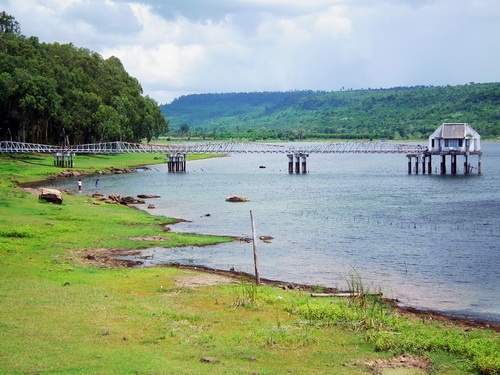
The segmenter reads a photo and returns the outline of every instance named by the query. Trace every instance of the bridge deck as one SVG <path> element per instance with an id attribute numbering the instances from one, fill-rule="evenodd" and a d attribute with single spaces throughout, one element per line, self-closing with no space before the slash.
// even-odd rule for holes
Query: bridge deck
<path id="1" fill-rule="evenodd" d="M 116 142 L 64 146 L 59 146 L 9 141 L 0 141 L 0 153 L 46 153 L 55 154 L 59 153 L 70 154 L 103 154 L 126 153 L 161 153 L 165 154 L 184 153 L 407 153 L 423 153 L 427 149 L 419 145 L 400 144 L 385 142 L 349 142 L 304 144 L 306 143 L 273 144 L 246 142 L 217 142 L 191 143 L 172 145 L 144 144 L 140 143 Z"/>

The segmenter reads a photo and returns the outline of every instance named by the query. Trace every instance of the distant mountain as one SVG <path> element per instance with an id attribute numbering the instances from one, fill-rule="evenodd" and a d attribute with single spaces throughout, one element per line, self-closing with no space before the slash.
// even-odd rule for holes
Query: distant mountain
<path id="1" fill-rule="evenodd" d="M 426 136 L 444 122 L 467 122 L 484 137 L 500 137 L 500 83 L 471 84 L 452 86 L 423 86 L 360 90 L 264 92 L 213 94 L 197 94 L 182 96 L 176 99 L 172 103 L 160 106 L 162 112 L 168 120 L 173 131 L 188 130 L 193 134 L 208 134 L 209 132 L 250 133 L 257 131 L 278 134 L 289 132 L 305 135 L 368 135 L 390 139 Z"/>

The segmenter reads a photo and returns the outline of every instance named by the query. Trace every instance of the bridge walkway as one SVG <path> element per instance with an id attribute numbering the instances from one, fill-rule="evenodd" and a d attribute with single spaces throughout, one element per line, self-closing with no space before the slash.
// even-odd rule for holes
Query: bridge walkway
<path id="1" fill-rule="evenodd" d="M 89 144 L 62 146 L 6 141 L 0 141 L 0 153 L 46 153 L 55 154 L 59 153 L 70 154 L 105 154 L 128 153 L 161 153 L 165 154 L 186 153 L 278 153 L 291 154 L 302 153 L 306 154 L 317 153 L 411 153 L 423 153 L 426 149 L 419 145 L 384 142 L 349 142 L 327 143 L 288 143 L 282 144 L 243 142 L 213 142 L 191 143 L 172 145 L 151 144 L 120 142 L 109 142 Z"/>

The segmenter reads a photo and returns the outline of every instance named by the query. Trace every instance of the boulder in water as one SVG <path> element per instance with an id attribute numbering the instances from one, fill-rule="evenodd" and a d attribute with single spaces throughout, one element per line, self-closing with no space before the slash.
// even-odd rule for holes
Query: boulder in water
<path id="1" fill-rule="evenodd" d="M 246 197 L 237 195 L 233 195 L 226 198 L 227 203 L 228 202 L 247 202 L 250 200 Z"/>

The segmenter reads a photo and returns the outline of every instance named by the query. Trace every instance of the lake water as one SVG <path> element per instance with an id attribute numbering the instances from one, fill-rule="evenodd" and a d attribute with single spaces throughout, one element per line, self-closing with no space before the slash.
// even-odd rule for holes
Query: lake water
<path id="1" fill-rule="evenodd" d="M 187 173 L 167 173 L 167 165 L 154 165 L 152 169 L 132 174 L 101 176 L 98 190 L 94 188 L 95 177 L 83 177 L 84 193 L 90 194 L 97 190 L 107 195 L 114 192 L 121 195 L 156 194 L 162 198 L 149 200 L 156 208 L 149 213 L 190 220 L 176 225 L 171 229 L 181 232 L 252 237 L 250 209 L 254 214 L 257 236 L 273 236 L 269 243 L 258 240 L 259 271 L 262 278 L 345 289 L 353 273 L 361 276 L 364 285 L 374 291 L 381 290 L 386 297 L 399 299 L 403 304 L 465 317 L 500 321 L 500 143 L 483 143 L 482 174 L 462 175 L 463 157 L 458 158 L 460 173 L 456 175 L 411 175 L 407 174 L 407 159 L 404 154 L 310 154 L 307 160 L 308 174 L 288 174 L 288 157 L 283 154 L 236 154 L 229 157 L 187 162 Z M 254 273 L 252 243 L 238 242 L 213 246 L 166 249 L 158 247 L 147 250 L 154 258 L 147 265 L 173 261 L 222 269 L 231 269 Z M 76 190 L 76 181 L 68 179 L 50 182 L 54 188 Z M 251 200 L 245 203 L 229 203 L 224 200 L 231 195 L 243 195 Z M 477 156 L 468 158 L 472 166 L 477 167 Z M 440 159 L 434 158 L 433 169 L 439 166 Z M 451 163 L 447 157 L 448 171 Z"/>

